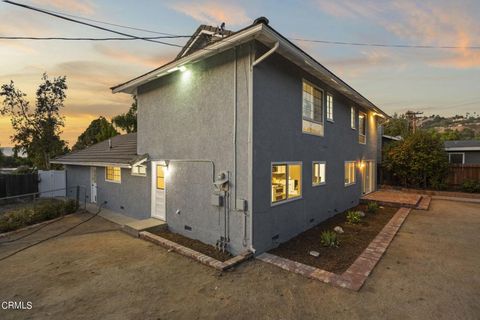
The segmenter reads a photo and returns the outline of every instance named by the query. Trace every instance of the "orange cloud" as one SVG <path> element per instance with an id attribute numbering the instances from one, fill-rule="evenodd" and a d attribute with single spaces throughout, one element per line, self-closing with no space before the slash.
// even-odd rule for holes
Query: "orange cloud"
<path id="1" fill-rule="evenodd" d="M 160 66 L 172 60 L 175 53 L 158 55 L 153 55 L 142 53 L 136 52 L 132 54 L 128 52 L 124 49 L 120 50 L 111 46 L 98 44 L 94 46 L 96 51 L 104 55 L 108 58 L 113 59 L 124 62 L 131 63 L 147 67 L 155 68 Z"/>
<path id="2" fill-rule="evenodd" d="M 95 13 L 95 6 L 92 2 L 88 1 L 68 0 L 33 0 L 34 4 L 38 5 L 47 6 L 66 11 L 69 11 L 73 13 L 79 13 L 83 14 L 88 15 Z"/>
<path id="3" fill-rule="evenodd" d="M 232 25 L 242 25 L 250 23 L 252 19 L 248 17 L 244 9 L 238 5 L 226 2 L 227 1 L 217 2 L 208 0 L 206 1 L 197 1 L 193 2 L 177 1 L 170 5 L 171 8 L 186 15 L 187 15 L 200 22 L 216 26 L 224 22 L 227 24 L 227 29 Z"/>

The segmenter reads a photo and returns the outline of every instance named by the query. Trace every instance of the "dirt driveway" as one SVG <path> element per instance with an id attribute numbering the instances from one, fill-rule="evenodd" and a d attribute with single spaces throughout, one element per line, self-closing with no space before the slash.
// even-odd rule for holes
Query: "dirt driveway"
<path id="1" fill-rule="evenodd" d="M 41 244 L 0 262 L 0 301 L 31 301 L 34 309 L 25 311 L 0 311 L 0 319 L 268 319 L 478 319 L 480 315 L 480 205 L 434 200 L 429 212 L 413 211 L 375 270 L 359 293 L 337 288 L 290 273 L 256 260 L 245 263 L 233 271 L 222 274 L 174 253 L 144 241 L 132 238 L 118 230 L 114 225 L 98 217 L 59 238 Z M 75 214 L 32 235 L 31 240 L 45 237 L 53 232 L 58 232 L 86 218 Z M 29 242 L 0 245 L 0 257 Z"/>

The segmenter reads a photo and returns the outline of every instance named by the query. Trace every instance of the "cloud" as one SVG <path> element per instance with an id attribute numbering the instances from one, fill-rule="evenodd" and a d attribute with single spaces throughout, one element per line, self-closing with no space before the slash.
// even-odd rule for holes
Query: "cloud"
<path id="1" fill-rule="evenodd" d="M 443 46 L 459 46 L 459 49 L 438 50 L 441 54 L 430 55 L 426 63 L 436 66 L 455 68 L 463 68 L 480 67 L 480 51 L 465 48 L 480 43 L 480 21 L 476 19 L 475 8 L 471 8 L 468 4 L 459 6 L 456 2 L 446 1 L 417 1 L 409 0 L 386 2 L 370 0 L 360 2 L 344 0 L 331 1 L 325 0 L 317 0 L 316 3 L 321 11 L 332 16 L 343 19 L 353 19 L 372 22 L 380 26 L 385 30 L 399 38 L 415 44 Z"/>
<path id="2" fill-rule="evenodd" d="M 40 5 L 62 10 L 67 11 L 74 13 L 78 13 L 88 15 L 95 14 L 95 5 L 90 1 L 66 0 L 35 0 L 32 2 L 36 5 Z"/>
<path id="3" fill-rule="evenodd" d="M 235 4 L 226 1 L 218 2 L 208 0 L 204 1 L 197 1 L 193 2 L 177 1 L 171 4 L 170 7 L 175 10 L 191 17 L 199 22 L 209 24 L 214 26 L 219 25 L 223 22 L 227 24 L 227 29 L 232 25 L 244 25 L 249 23 L 253 20 L 248 17 L 244 8 Z"/>
<path id="4" fill-rule="evenodd" d="M 153 55 L 148 53 L 142 53 L 137 50 L 133 54 L 128 52 L 123 49 L 120 50 L 111 46 L 99 44 L 93 46 L 95 50 L 110 59 L 114 59 L 123 62 L 131 63 L 151 68 L 156 68 L 172 60 L 174 56 L 174 53 L 166 54 L 157 54 Z"/>

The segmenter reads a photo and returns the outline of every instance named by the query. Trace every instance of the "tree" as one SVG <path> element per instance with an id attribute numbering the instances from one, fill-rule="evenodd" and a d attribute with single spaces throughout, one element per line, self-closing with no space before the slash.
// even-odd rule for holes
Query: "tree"
<path id="1" fill-rule="evenodd" d="M 404 139 L 393 143 L 384 150 L 384 157 L 383 166 L 395 176 L 398 177 L 404 186 L 441 188 L 444 184 L 448 171 L 449 166 L 446 152 L 444 150 L 444 145 L 438 134 L 422 130 L 420 130 L 409 135 Z"/>
<path id="2" fill-rule="evenodd" d="M 408 121 L 406 118 L 403 114 L 399 116 L 396 112 L 392 118 L 387 121 L 384 125 L 384 133 L 385 135 L 406 137 L 407 136 L 409 131 L 408 128 Z"/>
<path id="3" fill-rule="evenodd" d="M 117 127 L 123 130 L 128 133 L 137 132 L 137 101 L 135 95 L 134 97 L 134 101 L 131 106 L 127 113 L 124 113 L 113 118 L 112 121 Z"/>
<path id="4" fill-rule="evenodd" d="M 12 126 L 15 132 L 11 139 L 15 145 L 14 150 L 25 152 L 34 165 L 40 169 L 50 170 L 50 159 L 68 151 L 65 141 L 60 138 L 61 130 L 64 126 L 64 118 L 60 114 L 60 109 L 64 107 L 64 101 L 66 97 L 65 92 L 67 88 L 65 76 L 54 78 L 52 82 L 45 72 L 42 77 L 42 82 L 39 86 L 36 92 L 36 104 L 35 109 L 31 110 L 25 94 L 20 90 L 16 88 L 13 81 L 8 84 L 1 85 L 0 94 L 3 98 L 3 104 L 0 110 L 0 115 L 6 115 L 10 117 Z"/>
<path id="5" fill-rule="evenodd" d="M 103 117 L 99 117 L 98 119 L 93 120 L 87 128 L 78 138 L 76 143 L 73 147 L 73 150 L 80 150 L 99 142 L 103 141 L 111 137 L 118 135 L 119 133 L 107 119 Z"/>

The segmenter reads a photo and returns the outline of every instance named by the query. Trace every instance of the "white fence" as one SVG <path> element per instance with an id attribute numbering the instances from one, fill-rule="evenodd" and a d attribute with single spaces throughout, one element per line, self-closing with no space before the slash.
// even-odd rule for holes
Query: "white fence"
<path id="1" fill-rule="evenodd" d="M 38 185 L 38 190 L 40 194 L 40 197 L 66 197 L 66 175 L 64 170 L 53 170 L 45 171 L 39 170 L 38 173 L 39 182 Z"/>

